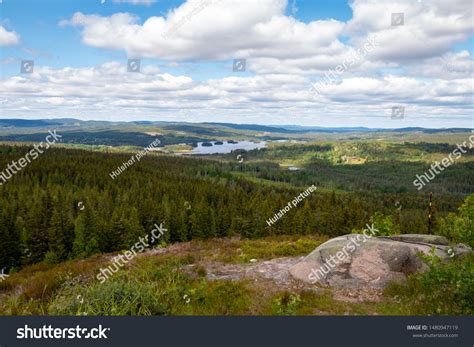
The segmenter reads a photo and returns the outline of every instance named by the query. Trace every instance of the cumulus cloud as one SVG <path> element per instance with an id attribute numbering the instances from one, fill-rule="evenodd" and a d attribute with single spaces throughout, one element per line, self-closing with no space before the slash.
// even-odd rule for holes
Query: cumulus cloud
<path id="1" fill-rule="evenodd" d="M 325 49 L 333 50 L 338 41 L 337 37 L 342 31 L 344 24 L 335 20 L 314 21 L 307 24 L 283 15 L 288 2 L 281 0 L 264 0 L 252 2 L 231 0 L 189 0 L 182 5 L 170 11 L 166 17 L 151 16 L 141 24 L 138 17 L 127 13 L 120 13 L 107 17 L 75 13 L 71 19 L 60 24 L 82 27 L 82 37 L 85 44 L 96 47 L 110 49 L 125 50 L 129 56 L 165 59 L 199 59 L 222 60 L 237 57 L 269 57 L 282 59 L 312 56 Z"/>
<path id="2" fill-rule="evenodd" d="M 249 67 L 260 73 L 269 71 L 270 63 L 278 68 L 280 64 L 272 63 L 277 60 L 291 72 L 314 73 L 327 68 L 328 62 L 340 59 L 364 43 L 372 35 L 377 34 L 381 45 L 367 60 L 379 65 L 404 64 L 434 57 L 448 52 L 454 44 L 466 41 L 474 28 L 472 9 L 469 1 L 462 1 L 450 7 L 447 1 L 418 2 L 405 0 L 399 1 L 356 0 L 351 3 L 353 18 L 347 22 L 335 20 L 317 20 L 305 23 L 284 14 L 289 2 L 282 0 L 264 0 L 252 2 L 233 0 L 189 0 L 172 10 L 165 16 L 151 16 L 141 23 L 138 17 L 125 12 L 106 17 L 76 12 L 69 21 L 61 23 L 81 27 L 83 42 L 88 45 L 105 49 L 124 50 L 128 55 L 149 58 L 177 60 L 195 59 L 206 60 L 222 60 L 234 58 L 251 58 L 255 63 Z M 405 26 L 391 26 L 391 13 L 404 12 Z M 341 43 L 341 34 L 350 37 L 349 43 Z M 373 68 L 372 64 L 365 64 L 368 69 Z"/>
<path id="3" fill-rule="evenodd" d="M 10 46 L 18 44 L 20 39 L 19 35 L 16 32 L 12 31 L 8 31 L 2 26 L 0 26 L 0 46 Z"/>
<path id="4" fill-rule="evenodd" d="M 443 0 L 424 1 L 400 0 L 395 1 L 385 0 L 355 0 L 351 5 L 353 12 L 353 17 L 346 25 L 344 33 L 351 37 L 351 42 L 356 44 L 361 41 L 366 40 L 367 36 L 377 34 L 380 41 L 380 47 L 371 58 L 389 62 L 394 62 L 403 64 L 417 62 L 423 59 L 429 59 L 446 53 L 457 43 L 466 42 L 474 29 L 474 21 L 472 3 L 468 1 L 451 2 Z M 396 26 L 391 26 L 391 19 L 392 13 L 403 13 L 404 19 L 404 25 Z"/>
<path id="5" fill-rule="evenodd" d="M 154 65 L 143 65 L 141 73 L 128 73 L 125 64 L 110 62 L 95 67 L 58 69 L 36 65 L 34 74 L 11 77 L 0 82 L 0 92 L 3 97 L 2 110 L 11 117 L 18 115 L 60 117 L 69 116 L 74 117 L 117 120 L 122 119 L 145 119 L 191 121 L 261 122 L 264 118 L 268 124 L 288 123 L 312 125 L 334 125 L 347 126 L 350 122 L 372 126 L 374 117 L 390 126 L 390 110 L 393 105 L 406 104 L 407 123 L 402 126 L 415 125 L 435 126 L 435 122 L 446 121 L 449 117 L 458 118 L 457 124 L 469 126 L 470 118 L 464 110 L 470 106 L 471 80 L 465 78 L 448 81 L 440 79 L 421 80 L 391 75 L 379 78 L 352 77 L 343 79 L 325 87 L 319 96 L 308 89 L 309 81 L 305 76 L 289 74 L 268 74 L 240 77 L 232 76 L 201 81 L 186 76 L 160 72 Z"/>

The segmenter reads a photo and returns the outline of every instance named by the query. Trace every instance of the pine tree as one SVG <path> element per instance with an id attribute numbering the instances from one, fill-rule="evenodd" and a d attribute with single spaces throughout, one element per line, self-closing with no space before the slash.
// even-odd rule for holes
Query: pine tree
<path id="1" fill-rule="evenodd" d="M 44 213 L 42 204 L 38 201 L 35 201 L 29 211 L 28 216 L 28 221 L 26 225 L 26 242 L 29 256 L 28 259 L 28 263 L 36 263 L 42 261 L 48 249 L 48 230 L 46 220 L 45 222 L 46 216 Z"/>
<path id="2" fill-rule="evenodd" d="M 74 256 L 79 257 L 86 257 L 100 252 L 99 244 L 97 240 L 98 236 L 95 231 L 96 231 L 96 222 L 93 214 L 90 208 L 85 208 L 83 212 L 79 214 L 75 221 L 75 226 L 74 230 L 75 236 L 73 247 L 73 252 Z"/>
<path id="3" fill-rule="evenodd" d="M 70 241 L 71 239 L 72 230 L 70 222 L 68 220 L 63 207 L 58 203 L 56 203 L 53 209 L 50 224 L 48 231 L 48 244 L 49 252 L 55 255 L 58 261 L 61 261 L 67 259 L 71 249 Z"/>
<path id="4" fill-rule="evenodd" d="M 16 267 L 20 265 L 20 258 L 21 254 L 20 247 L 20 240 L 18 231 L 14 227 L 14 225 L 9 214 L 7 210 L 3 209 L 0 212 L 0 271 L 5 268 L 7 271 L 12 268 Z"/>

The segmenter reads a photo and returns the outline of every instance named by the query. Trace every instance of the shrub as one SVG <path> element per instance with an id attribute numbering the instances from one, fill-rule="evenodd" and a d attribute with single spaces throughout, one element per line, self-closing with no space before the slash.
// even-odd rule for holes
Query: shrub
<path id="1" fill-rule="evenodd" d="M 293 315 L 297 315 L 298 308 L 301 306 L 301 299 L 299 294 L 290 293 L 286 292 L 277 297 L 272 303 L 272 313 L 276 315 L 284 315 L 288 316 Z"/>
<path id="2" fill-rule="evenodd" d="M 370 222 L 373 224 L 374 228 L 378 230 L 377 235 L 378 236 L 386 236 L 395 235 L 400 233 L 399 226 L 394 224 L 393 221 L 392 216 L 385 216 L 382 214 L 378 212 L 377 212 L 371 217 Z"/>
<path id="3" fill-rule="evenodd" d="M 164 314 L 168 311 L 168 307 L 160 299 L 155 287 L 152 283 L 141 283 L 137 281 L 127 281 L 121 278 L 111 278 L 102 284 L 95 283 L 91 286 L 87 288 L 77 286 L 63 292 L 52 304 L 49 309 L 50 314 L 82 315 L 84 314 L 91 315 L 160 315 Z"/>
<path id="4" fill-rule="evenodd" d="M 447 217 L 441 221 L 439 233 L 452 241 L 465 243 L 474 249 L 474 194 L 472 194 L 466 198 L 464 204 L 459 209 L 459 214 L 449 213 Z"/>
<path id="5" fill-rule="evenodd" d="M 386 216 L 379 212 L 375 212 L 370 219 L 370 223 L 377 231 L 376 236 L 387 236 L 400 234 L 400 229 L 399 225 L 394 224 L 392 216 Z M 352 233 L 362 234 L 364 229 L 352 229 Z"/>
<path id="6" fill-rule="evenodd" d="M 421 256 L 430 269 L 423 273 L 411 275 L 406 286 L 400 285 L 394 285 L 388 289 L 389 293 L 398 297 L 401 304 L 406 307 L 408 314 L 421 315 L 473 315 L 474 311 L 474 255 L 470 254 L 459 258 L 449 262 L 444 262 L 439 258 L 433 255 L 429 256 Z"/>

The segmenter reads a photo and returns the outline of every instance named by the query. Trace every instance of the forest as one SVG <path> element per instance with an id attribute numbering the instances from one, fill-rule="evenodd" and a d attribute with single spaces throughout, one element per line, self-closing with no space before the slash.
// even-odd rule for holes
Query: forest
<path id="1" fill-rule="evenodd" d="M 150 155 L 130 167 L 114 181 L 108 174 L 131 157 L 126 153 L 103 153 L 67 148 L 52 148 L 0 187 L 0 264 L 10 272 L 31 264 L 42 262 L 54 264 L 67 260 L 126 249 L 151 230 L 155 223 L 164 223 L 168 231 L 161 242 L 171 243 L 191 240 L 240 235 L 250 239 L 276 235 L 326 235 L 330 237 L 346 234 L 365 226 L 376 213 L 390 219 L 401 233 L 428 233 L 428 191 L 434 191 L 434 208 L 432 212 L 431 232 L 436 232 L 440 220 L 450 212 L 456 211 L 473 188 L 472 162 L 466 160 L 456 165 L 420 193 L 411 186 L 414 174 L 423 172 L 428 166 L 427 162 L 400 160 L 404 151 L 421 150 L 428 154 L 451 150 L 451 146 L 436 144 L 398 144 L 389 146 L 390 150 L 381 150 L 378 144 L 359 144 L 343 144 L 357 155 L 363 155 L 369 159 L 363 165 L 345 165 L 338 159 L 344 151 L 340 144 L 315 144 L 272 147 L 245 153 L 245 163 L 235 161 L 235 154 L 195 158 L 156 154 Z M 275 224 L 270 226 L 265 221 L 314 183 L 317 190 Z M 0 167 L 6 167 L 10 162 L 24 156 L 32 147 L 2 145 L 0 149 Z M 292 172 L 280 167 L 276 160 L 301 158 L 304 170 Z"/>

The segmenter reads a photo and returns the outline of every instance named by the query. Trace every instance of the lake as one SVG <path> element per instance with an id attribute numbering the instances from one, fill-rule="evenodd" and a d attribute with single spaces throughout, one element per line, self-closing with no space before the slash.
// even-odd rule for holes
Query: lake
<path id="1" fill-rule="evenodd" d="M 228 141 L 221 141 L 224 143 L 220 145 L 215 144 L 216 141 L 210 141 L 207 143 L 212 143 L 212 146 L 205 146 L 201 145 L 205 142 L 199 142 L 197 147 L 193 148 L 191 152 L 185 153 L 188 154 L 195 155 L 218 154 L 225 154 L 230 153 L 235 150 L 241 149 L 246 150 L 251 150 L 259 148 L 264 148 L 268 142 L 264 141 L 258 142 L 248 141 L 239 141 L 236 143 L 228 143 Z"/>

